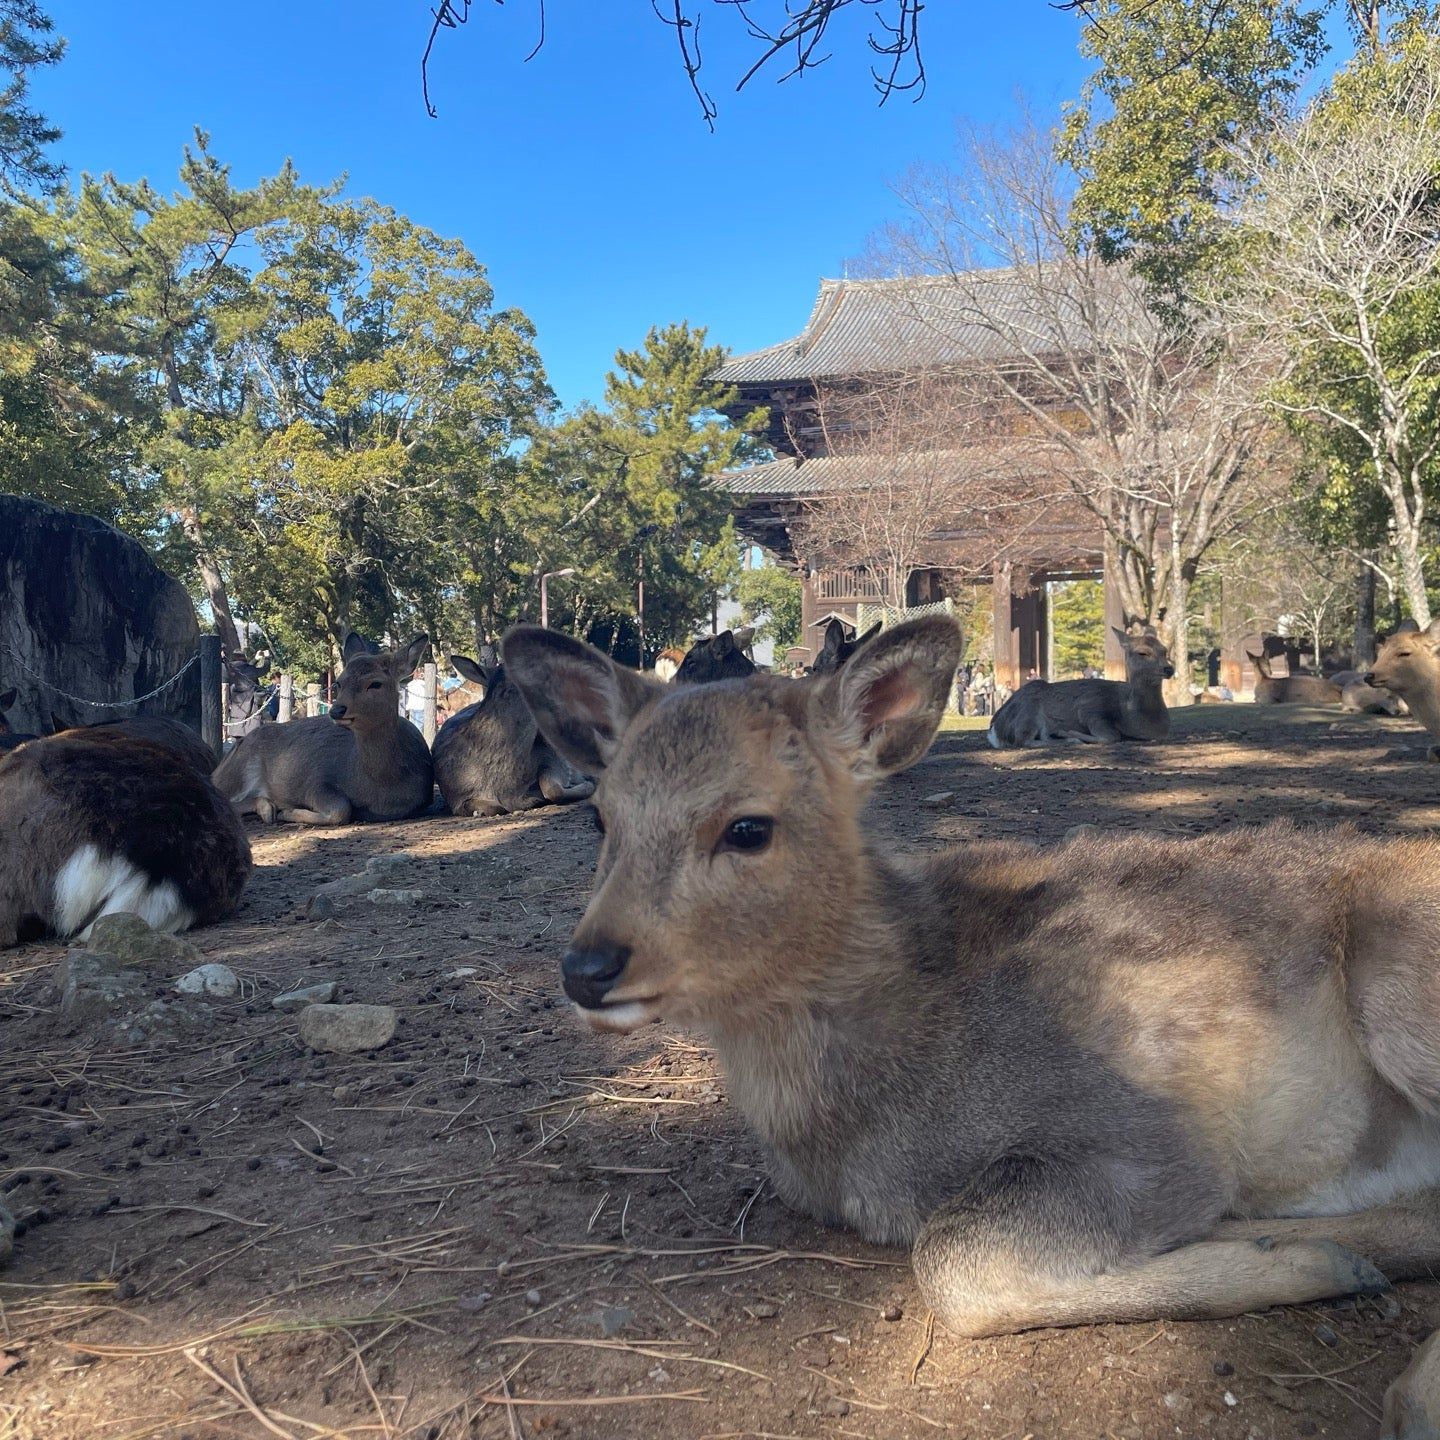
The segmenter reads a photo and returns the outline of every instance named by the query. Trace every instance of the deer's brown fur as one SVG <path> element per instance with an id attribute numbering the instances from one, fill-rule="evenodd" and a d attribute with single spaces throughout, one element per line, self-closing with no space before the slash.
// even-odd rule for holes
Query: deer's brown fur
<path id="1" fill-rule="evenodd" d="M 209 780 L 168 743 L 118 726 L 75 729 L 29 743 L 0 758 L 0 947 L 43 934 L 84 937 L 101 914 L 135 912 L 157 929 L 176 931 L 220 918 L 235 908 L 251 867 L 250 849 L 236 812 Z"/>
<path id="2" fill-rule="evenodd" d="M 1381 647 L 1375 664 L 1364 678 L 1372 685 L 1382 687 L 1403 699 L 1410 712 L 1433 738 L 1440 742 L 1440 620 L 1435 620 L 1423 631 L 1408 625 L 1386 640 Z M 1431 745 L 1429 753 L 1431 759 L 1440 759 L 1440 746 Z"/>
<path id="3" fill-rule="evenodd" d="M 954 625 L 940 617 L 898 626 L 876 638 L 834 676 L 798 682 L 762 677 L 692 688 L 655 686 L 568 637 L 525 627 L 506 638 L 505 665 L 556 750 L 600 780 L 595 801 L 606 828 L 592 897 L 563 961 L 565 988 L 591 1027 L 624 1031 L 657 1019 L 698 1027 L 714 1041 L 735 1100 L 767 1147 L 778 1192 L 791 1204 L 878 1241 L 909 1244 L 924 1297 L 945 1324 L 966 1335 L 1115 1320 L 1211 1317 L 1375 1289 L 1440 1264 L 1440 970 L 1440 843 L 1271 826 L 1182 841 L 1141 834 L 1087 837 L 1045 849 L 1001 842 L 898 857 L 868 839 L 860 813 L 870 783 L 919 759 L 939 724 L 961 647 Z M 1277 885 L 1300 902 L 1275 910 Z"/>
<path id="4" fill-rule="evenodd" d="M 1168 737 L 1171 722 L 1163 696 L 1162 682 L 1175 674 L 1167 650 L 1152 627 L 1134 635 L 1112 627 L 1124 650 L 1127 675 L 1125 682 L 1094 679 L 1048 682 L 1035 679 L 1021 687 L 1001 707 L 992 720 L 986 737 L 994 748 L 1035 747 L 1059 741 L 1111 743 L 1122 740 L 1159 741 Z"/>
<path id="5" fill-rule="evenodd" d="M 360 637 L 351 635 L 345 645 L 345 666 L 336 683 L 330 715 L 261 727 L 243 737 L 215 771 L 215 782 L 242 813 L 255 813 L 268 822 L 278 820 L 318 825 L 403 819 L 431 805 L 434 790 L 431 754 L 418 730 L 398 713 L 399 688 L 422 661 L 429 639 L 419 635 L 403 650 L 381 652 Z"/>
<path id="6" fill-rule="evenodd" d="M 1313 675 L 1293 675 L 1274 677 L 1269 657 L 1246 651 L 1257 673 L 1254 695 L 1255 704 L 1300 704 L 1327 706 L 1338 704 L 1342 698 L 1342 686 L 1330 678 Z"/>

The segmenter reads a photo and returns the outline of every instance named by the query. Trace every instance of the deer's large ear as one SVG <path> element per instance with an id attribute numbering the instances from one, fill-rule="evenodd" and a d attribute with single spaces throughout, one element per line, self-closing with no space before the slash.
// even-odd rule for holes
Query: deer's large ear
<path id="1" fill-rule="evenodd" d="M 640 711 L 667 691 L 665 685 L 617 665 L 598 650 L 559 632 L 525 624 L 509 631 L 502 641 L 502 656 L 507 676 L 517 687 L 543 736 L 563 758 L 593 776 L 612 761 L 627 727 Z"/>
<path id="2" fill-rule="evenodd" d="M 833 735 L 845 751 L 857 778 L 867 782 L 909 767 L 927 752 L 943 716 L 963 649 L 960 627 L 947 617 L 934 616 L 895 626 L 858 650 L 826 686 L 822 702 L 829 710 Z"/>
<path id="3" fill-rule="evenodd" d="M 342 664 L 348 664 L 356 657 L 362 655 L 373 655 L 379 653 L 376 645 L 365 637 L 353 631 L 346 634 L 342 649 Z"/>
<path id="4" fill-rule="evenodd" d="M 4 711 L 9 709 L 15 704 L 18 692 L 16 688 L 12 688 L 0 693 L 0 711 Z"/>
<path id="5" fill-rule="evenodd" d="M 1440 644 L 1440 616 L 1431 621 L 1425 632 L 1425 639 L 1432 644 Z"/>
<path id="6" fill-rule="evenodd" d="M 429 635 L 423 633 L 416 636 L 403 648 L 392 652 L 391 667 L 397 680 L 404 681 L 414 674 L 424 662 L 430 646 Z"/>
<path id="7" fill-rule="evenodd" d="M 1111 626 L 1112 631 L 1123 648 L 1129 649 L 1136 637 L 1128 631 L 1115 626 Z"/>

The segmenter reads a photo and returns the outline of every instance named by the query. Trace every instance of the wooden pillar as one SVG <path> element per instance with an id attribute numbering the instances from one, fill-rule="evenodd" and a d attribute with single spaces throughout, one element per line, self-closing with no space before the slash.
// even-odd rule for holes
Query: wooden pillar
<path id="1" fill-rule="evenodd" d="M 437 693 L 438 673 L 436 665 L 433 660 L 426 663 L 423 670 L 424 692 L 423 734 L 427 744 L 433 744 L 437 731 Z"/>
<path id="2" fill-rule="evenodd" d="M 218 759 L 223 753 L 224 732 L 223 727 L 221 641 L 219 635 L 201 635 L 199 645 L 199 656 L 201 699 L 201 738 Z"/>
<path id="3" fill-rule="evenodd" d="M 319 682 L 312 682 L 307 684 L 305 692 L 306 700 L 305 705 L 307 718 L 315 718 L 320 715 L 321 689 Z"/>
<path id="4" fill-rule="evenodd" d="M 278 705 L 277 719 L 281 724 L 292 720 L 294 703 L 294 686 L 293 677 L 287 673 L 282 673 L 279 678 Z"/>
<path id="5" fill-rule="evenodd" d="M 1124 650 L 1113 630 L 1117 629 L 1124 631 L 1127 627 L 1125 612 L 1118 583 L 1112 573 L 1112 564 L 1107 556 L 1102 579 L 1104 626 L 1104 677 L 1113 680 L 1125 680 L 1127 674 Z"/>

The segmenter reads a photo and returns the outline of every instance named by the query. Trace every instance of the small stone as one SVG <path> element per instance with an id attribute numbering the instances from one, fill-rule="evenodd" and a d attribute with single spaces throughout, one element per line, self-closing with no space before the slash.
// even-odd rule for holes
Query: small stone
<path id="1" fill-rule="evenodd" d="M 353 1053 L 381 1048 L 394 1037 L 398 1023 L 398 1012 L 391 1006 L 360 1004 L 335 1004 L 317 1003 L 305 1007 L 299 1013 L 299 1036 L 311 1049 L 336 1053 Z"/>
<path id="2" fill-rule="evenodd" d="M 828 1417 L 840 1418 L 849 1415 L 850 1407 L 847 1401 L 840 1397 L 832 1395 L 826 1398 L 821 1407 L 821 1413 Z"/>
<path id="3" fill-rule="evenodd" d="M 1239 1402 L 1236 1396 L 1230 1390 L 1225 1390 L 1223 1397 L 1224 1403 L 1229 1407 L 1233 1407 L 1237 1406 Z"/>
<path id="4" fill-rule="evenodd" d="M 1235 1372 L 1235 1368 L 1233 1364 L 1227 1360 L 1218 1360 L 1213 1363 L 1212 1369 L 1215 1376 L 1222 1378 L 1232 1376 Z"/>
<path id="5" fill-rule="evenodd" d="M 425 891 L 418 889 L 393 889 L 377 888 L 369 891 L 366 898 L 371 904 L 384 907 L 411 908 L 416 906 L 424 899 Z"/>
<path id="6" fill-rule="evenodd" d="M 1382 1318 L 1388 1320 L 1395 1320 L 1401 1315 L 1401 1304 L 1393 1294 L 1385 1293 L 1371 1297 Z"/>
<path id="7" fill-rule="evenodd" d="M 599 1322 L 602 1334 L 606 1338 L 612 1338 L 622 1332 L 634 1320 L 634 1311 L 626 1307 L 604 1307 L 599 1313 Z"/>
<path id="8" fill-rule="evenodd" d="M 532 1288 L 525 1293 L 525 1302 L 532 1307 L 540 1306 L 542 1299 L 542 1295 L 540 1291 Z"/>
<path id="9" fill-rule="evenodd" d="M 276 996 L 271 1002 L 272 1008 L 285 1012 L 300 1010 L 311 1004 L 327 1004 L 334 1000 L 338 988 L 336 982 L 326 981 L 295 989 Z"/>
<path id="10" fill-rule="evenodd" d="M 1339 1335 L 1329 1326 L 1322 1323 L 1315 1328 L 1314 1337 L 1321 1345 L 1333 1348 L 1339 1344 Z"/>
<path id="11" fill-rule="evenodd" d="M 1316 1435 L 1319 1431 L 1318 1423 L 1312 1419 L 1307 1418 L 1301 1420 L 1297 1428 L 1299 1435 L 1308 1437 Z"/>
<path id="12" fill-rule="evenodd" d="M 778 1314 L 778 1307 L 770 1302 L 760 1301 L 746 1307 L 748 1311 L 755 1319 L 774 1319 Z"/>
<path id="13" fill-rule="evenodd" d="M 944 805 L 954 798 L 956 792 L 950 791 L 942 791 L 933 793 L 922 798 L 921 804 L 928 807 L 939 807 Z"/>
<path id="14" fill-rule="evenodd" d="M 203 995 L 215 998 L 234 998 L 240 991 L 240 982 L 234 971 L 227 966 L 215 963 L 207 963 L 190 970 L 175 983 L 176 992 L 189 995 Z"/>
<path id="15" fill-rule="evenodd" d="M 60 993 L 60 1010 L 78 1020 L 104 1019 L 118 1010 L 132 1010 L 143 1003 L 147 990 L 146 978 L 115 956 L 90 950 L 72 949 L 56 968 L 55 983 Z"/>
<path id="16" fill-rule="evenodd" d="M 104 915 L 94 923 L 87 945 L 91 951 L 115 957 L 123 964 L 158 971 L 188 970 L 201 962 L 203 957 L 195 945 L 174 935 L 156 931 L 137 915 L 126 913 Z"/>
<path id="17" fill-rule="evenodd" d="M 458 1309 L 469 1313 L 479 1312 L 492 1297 L 491 1292 L 485 1291 L 480 1291 L 458 1297 L 456 1303 Z"/>
<path id="18" fill-rule="evenodd" d="M 453 979 L 460 979 L 469 978 L 478 973 L 477 967 L 461 967 L 449 972 L 446 978 Z"/>
<path id="19" fill-rule="evenodd" d="M 898 1305 L 892 1304 L 883 1308 L 880 1312 L 880 1320 L 890 1323 L 897 1322 L 903 1318 L 903 1309 Z"/>

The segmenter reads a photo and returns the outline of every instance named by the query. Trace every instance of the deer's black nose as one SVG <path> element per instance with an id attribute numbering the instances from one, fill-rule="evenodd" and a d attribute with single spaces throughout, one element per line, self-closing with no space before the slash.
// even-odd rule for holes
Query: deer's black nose
<path id="1" fill-rule="evenodd" d="M 631 949 L 600 939 L 585 947 L 572 947 L 565 952 L 562 963 L 564 989 L 570 999 L 584 1008 L 595 1009 L 602 1004 L 605 996 L 618 980 L 630 958 Z"/>
<path id="2" fill-rule="evenodd" d="M 1363 677 L 1364 681 L 1367 685 L 1374 686 L 1377 684 L 1374 671 L 1372 671 L 1366 673 Z"/>
<path id="3" fill-rule="evenodd" d="M 1168 664 L 1164 667 L 1163 674 L 1164 678 L 1174 678 L 1175 670 L 1173 665 Z"/>
<path id="4" fill-rule="evenodd" d="M 331 706 L 329 713 L 330 717 L 337 720 L 343 718 L 347 712 L 347 706 L 343 704 L 336 704 Z"/>

